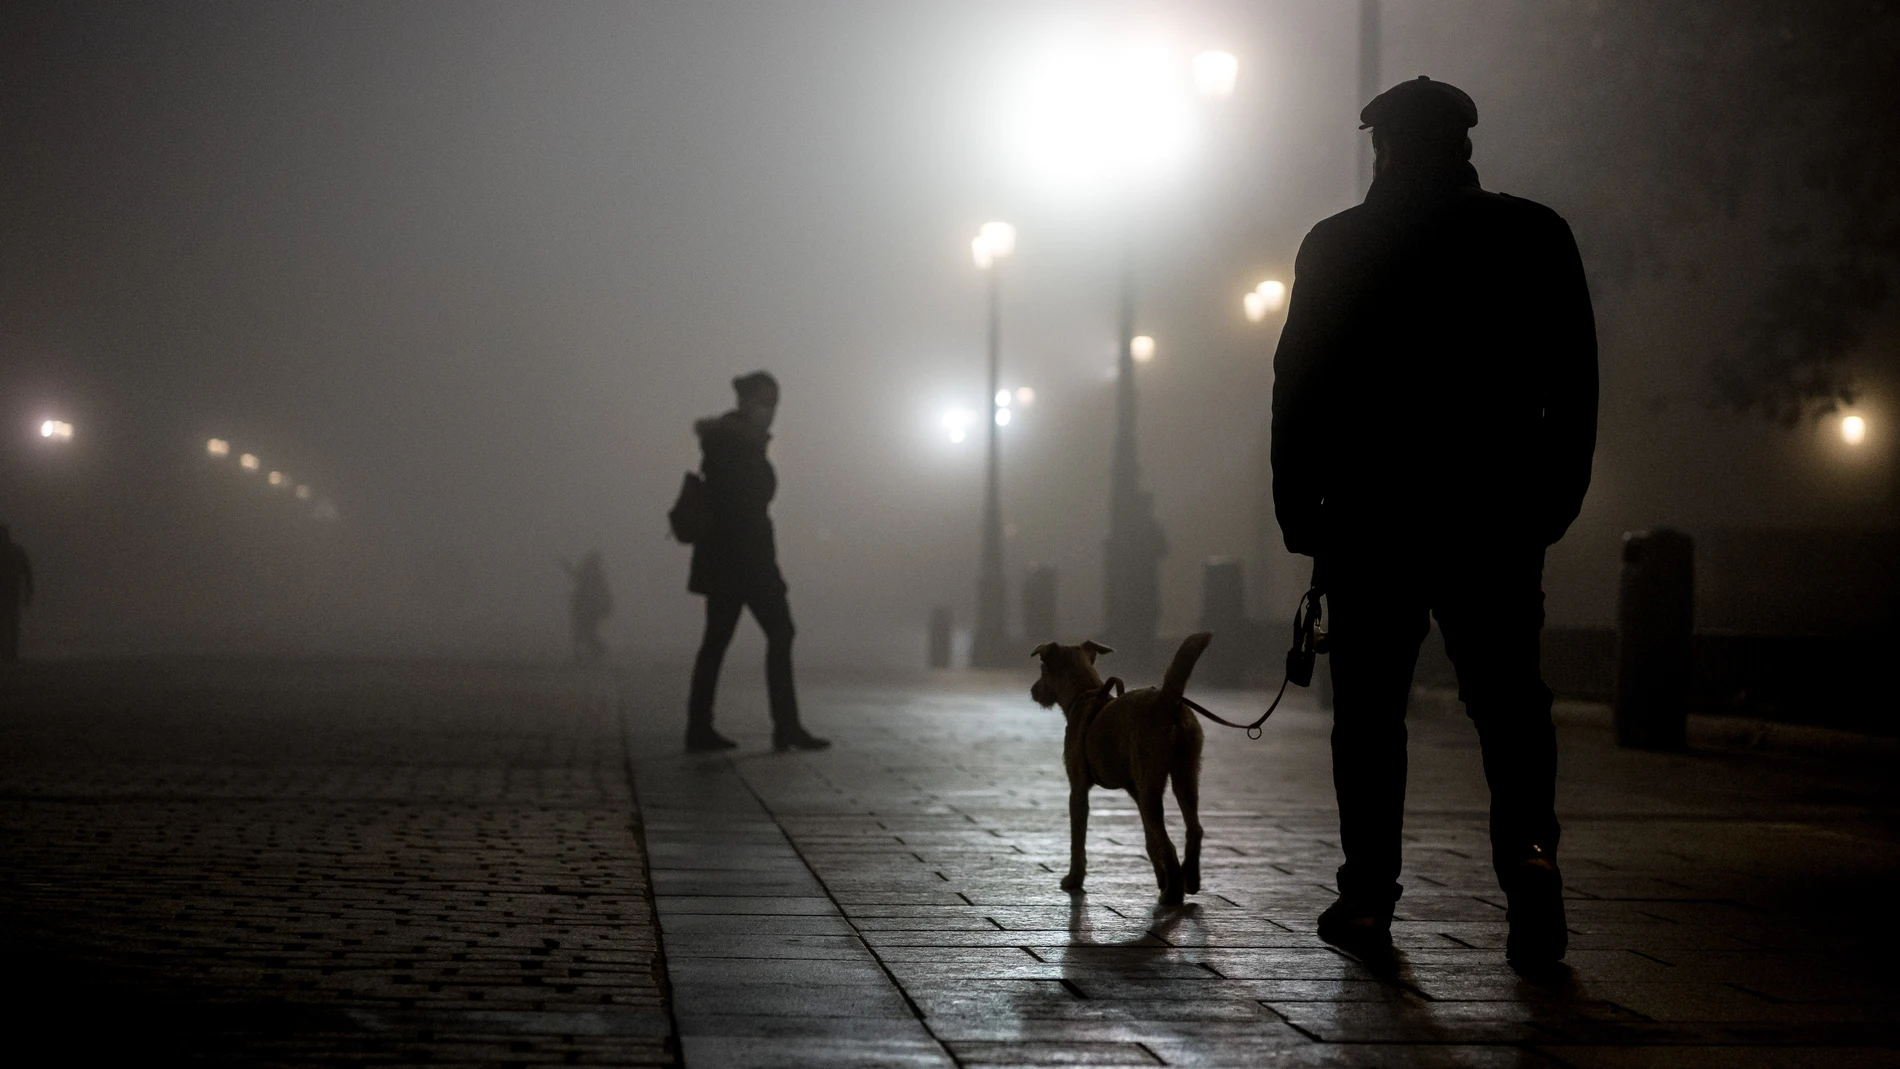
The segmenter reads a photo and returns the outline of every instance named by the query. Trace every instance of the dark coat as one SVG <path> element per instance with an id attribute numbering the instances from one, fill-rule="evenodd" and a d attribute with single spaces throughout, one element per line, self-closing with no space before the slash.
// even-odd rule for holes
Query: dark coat
<path id="1" fill-rule="evenodd" d="M 776 474 L 765 452 L 771 436 L 735 411 L 695 423 L 702 450 L 701 475 L 704 481 L 710 516 L 709 532 L 695 543 L 688 589 L 697 594 L 751 597 L 785 593 L 786 585 L 777 565 L 774 533 L 767 509 L 776 492 Z"/>
<path id="2" fill-rule="evenodd" d="M 1578 251 L 1566 221 L 1541 204 L 1479 189 L 1475 170 L 1465 165 L 1433 175 L 1376 179 L 1365 203 L 1317 224 L 1300 247 L 1288 318 L 1275 358 L 1271 455 L 1275 509 L 1289 551 L 1313 555 L 1339 550 L 1429 549 L 1472 539 L 1542 547 L 1557 541 L 1576 517 L 1589 482 L 1596 430 L 1597 372 L 1594 318 Z"/>

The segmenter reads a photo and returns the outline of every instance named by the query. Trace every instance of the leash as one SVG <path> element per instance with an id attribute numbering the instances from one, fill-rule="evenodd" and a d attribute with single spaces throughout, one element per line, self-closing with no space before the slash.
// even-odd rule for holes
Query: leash
<path id="1" fill-rule="evenodd" d="M 1302 597 L 1295 613 L 1293 644 L 1287 655 L 1286 672 L 1278 692 L 1264 712 L 1250 724 L 1238 724 L 1220 717 L 1198 703 L 1183 696 L 1181 700 L 1187 707 L 1206 719 L 1221 725 L 1245 731 L 1249 740 L 1258 740 L 1263 734 L 1263 725 L 1276 710 L 1292 682 L 1304 687 L 1310 685 L 1317 654 L 1326 651 L 1325 632 L 1320 629 L 1322 592 L 1318 586 L 1312 586 Z M 1119 691 L 1120 679 L 1110 678 Z"/>

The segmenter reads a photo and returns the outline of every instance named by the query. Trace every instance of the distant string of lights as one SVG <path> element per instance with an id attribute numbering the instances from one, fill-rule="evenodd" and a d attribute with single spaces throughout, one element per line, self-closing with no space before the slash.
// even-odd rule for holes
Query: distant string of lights
<path id="1" fill-rule="evenodd" d="M 335 504 L 326 498 L 318 497 L 308 484 L 297 481 L 283 471 L 274 469 L 267 472 L 264 479 L 269 487 L 279 492 L 288 491 L 295 501 L 310 503 L 312 517 L 322 521 L 335 521 L 339 515 Z M 205 443 L 205 452 L 213 461 L 224 461 L 232 455 L 232 445 L 227 439 L 211 438 Z M 237 456 L 237 468 L 246 475 L 256 475 L 264 470 L 262 460 L 254 453 L 243 452 Z"/>
<path id="2" fill-rule="evenodd" d="M 273 490 L 287 493 L 290 499 L 308 506 L 311 518 L 327 522 L 337 520 L 339 513 L 333 501 L 320 495 L 307 483 L 300 482 L 282 470 L 265 470 L 262 460 L 254 452 L 237 453 L 237 468 L 246 475 L 264 473 L 265 483 Z M 69 447 L 76 439 L 75 423 L 61 418 L 43 418 L 37 422 L 37 437 L 50 448 Z M 205 442 L 205 454 L 214 461 L 223 461 L 233 455 L 231 442 L 221 438 L 211 438 Z"/>

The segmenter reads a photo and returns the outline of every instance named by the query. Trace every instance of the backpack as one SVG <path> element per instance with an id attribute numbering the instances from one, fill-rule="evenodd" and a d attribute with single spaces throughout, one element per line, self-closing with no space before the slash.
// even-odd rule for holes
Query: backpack
<path id="1" fill-rule="evenodd" d="M 692 544 L 701 540 L 708 534 L 711 523 L 710 508 L 704 480 L 698 473 L 688 471 L 685 475 L 675 502 L 667 514 L 671 535 L 681 543 Z"/>

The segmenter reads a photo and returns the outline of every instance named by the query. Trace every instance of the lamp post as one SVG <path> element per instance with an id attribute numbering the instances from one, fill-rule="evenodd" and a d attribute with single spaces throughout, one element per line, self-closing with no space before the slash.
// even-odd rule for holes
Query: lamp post
<path id="1" fill-rule="evenodd" d="M 1104 640 L 1127 655 L 1131 664 L 1147 664 L 1155 659 L 1155 641 L 1161 614 L 1159 566 L 1169 549 L 1166 534 L 1154 512 L 1153 494 L 1141 486 L 1137 441 L 1136 364 L 1152 362 L 1157 352 L 1153 337 L 1136 334 L 1136 288 L 1132 242 L 1125 228 L 1122 244 L 1118 325 L 1117 424 L 1111 467 L 1109 530 L 1104 543 Z M 1225 51 L 1209 50 L 1196 55 L 1190 66 L 1197 95 L 1217 101 L 1233 95 L 1238 73 L 1238 59 Z"/>
<path id="2" fill-rule="evenodd" d="M 1062 187 L 1069 200 L 1103 198 L 1122 222 L 1117 333 L 1117 421 L 1110 473 L 1109 528 L 1105 542 L 1103 638 L 1135 663 L 1150 660 L 1160 614 L 1159 563 L 1168 547 L 1149 492 L 1142 489 L 1136 437 L 1136 366 L 1155 359 L 1154 338 L 1136 334 L 1136 284 L 1132 233 L 1139 196 L 1161 182 L 1190 151 L 1197 124 L 1191 96 L 1217 101 L 1234 95 L 1239 72 L 1239 58 L 1222 50 L 1206 50 L 1183 61 L 1161 41 L 1136 37 L 1081 40 L 1052 53 L 1028 83 L 1019 114 L 1019 142 L 1035 173 Z"/>
<path id="3" fill-rule="evenodd" d="M 1159 562 L 1167 553 L 1166 535 L 1154 515 L 1152 494 L 1141 487 L 1137 449 L 1135 367 L 1139 355 L 1144 363 L 1153 358 L 1153 339 L 1135 335 L 1135 289 L 1132 257 L 1124 240 L 1119 301 L 1116 432 L 1112 456 L 1109 530 L 1104 545 L 1104 638 L 1107 644 L 1129 655 L 1130 663 L 1142 664 L 1151 659 L 1160 613 Z"/>
<path id="4" fill-rule="evenodd" d="M 986 477 L 981 555 L 977 588 L 977 605 L 971 655 L 972 667 L 1001 667 L 1015 662 L 1008 634 L 1003 524 L 1000 506 L 999 431 L 1006 417 L 1000 382 L 1000 263 L 1014 252 L 1015 230 L 1008 223 L 992 222 L 984 225 L 972 242 L 972 254 L 976 267 L 985 273 L 987 294 L 988 402 Z"/>

